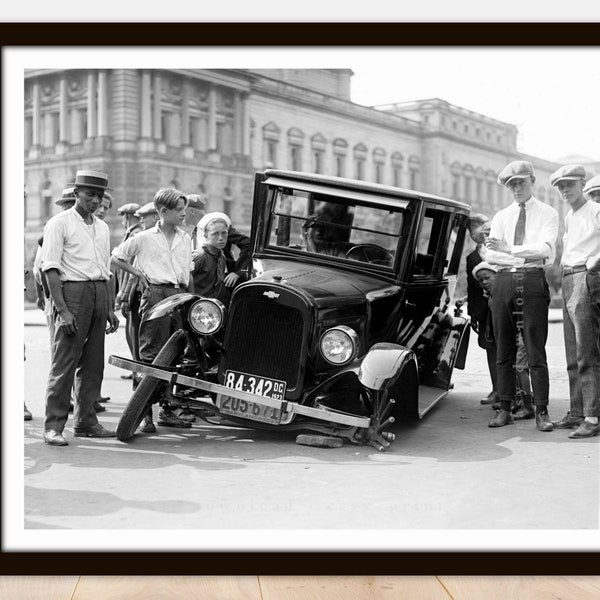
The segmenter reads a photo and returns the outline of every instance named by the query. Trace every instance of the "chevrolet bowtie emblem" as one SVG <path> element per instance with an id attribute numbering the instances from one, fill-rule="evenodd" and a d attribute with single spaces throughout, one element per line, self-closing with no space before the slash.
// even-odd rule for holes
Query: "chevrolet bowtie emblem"
<path id="1" fill-rule="evenodd" d="M 280 294 L 275 292 L 275 291 L 270 290 L 263 293 L 263 295 L 267 296 L 268 298 L 273 299 L 277 298 L 281 295 Z"/>

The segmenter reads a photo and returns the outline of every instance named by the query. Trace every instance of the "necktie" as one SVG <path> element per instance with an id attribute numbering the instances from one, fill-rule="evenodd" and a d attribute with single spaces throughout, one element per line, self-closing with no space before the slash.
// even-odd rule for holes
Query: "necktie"
<path id="1" fill-rule="evenodd" d="M 515 230 L 514 241 L 514 245 L 522 245 L 524 241 L 526 224 L 526 218 L 525 203 L 520 203 L 520 209 L 519 216 L 516 225 Z"/>
<path id="2" fill-rule="evenodd" d="M 192 246 L 193 250 L 195 250 L 197 245 L 197 226 L 194 226 L 191 236 L 192 238 Z"/>

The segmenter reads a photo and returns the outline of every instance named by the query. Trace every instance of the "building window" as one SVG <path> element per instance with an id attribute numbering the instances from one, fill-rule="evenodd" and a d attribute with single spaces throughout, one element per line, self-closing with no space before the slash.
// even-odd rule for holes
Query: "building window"
<path id="1" fill-rule="evenodd" d="M 380 183 L 384 183 L 384 177 L 386 156 L 386 152 L 381 148 L 375 148 L 373 152 L 374 174 L 375 182 Z"/>
<path id="2" fill-rule="evenodd" d="M 290 157 L 291 169 L 295 171 L 302 171 L 302 148 L 298 146 L 291 146 L 290 151 Z"/>
<path id="3" fill-rule="evenodd" d="M 263 127 L 263 154 L 265 166 L 269 168 L 277 166 L 279 163 L 279 157 L 278 155 L 281 132 L 280 128 L 275 123 L 271 122 Z"/>
<path id="4" fill-rule="evenodd" d="M 460 180 L 459 176 L 455 175 L 453 176 L 452 185 L 452 195 L 454 199 L 459 199 L 460 189 Z"/>
<path id="5" fill-rule="evenodd" d="M 415 156 L 411 156 L 409 159 L 409 167 L 410 189 L 418 189 L 420 182 L 420 162 L 419 158 Z"/>
<path id="6" fill-rule="evenodd" d="M 320 150 L 313 150 L 313 165 L 314 173 L 323 173 L 323 157 L 324 153 Z"/>
<path id="7" fill-rule="evenodd" d="M 338 138 L 333 141 L 334 165 L 334 172 L 336 176 L 341 177 L 346 177 L 346 160 L 348 149 L 348 145 L 346 141 L 342 138 Z"/>
<path id="8" fill-rule="evenodd" d="M 395 187 L 402 187 L 402 174 L 404 162 L 404 157 L 400 152 L 396 152 L 391 155 L 392 177 L 392 182 Z"/>

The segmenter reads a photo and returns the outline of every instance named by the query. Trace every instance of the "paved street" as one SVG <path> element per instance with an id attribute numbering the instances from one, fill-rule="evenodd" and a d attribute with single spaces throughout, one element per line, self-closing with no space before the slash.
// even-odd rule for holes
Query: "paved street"
<path id="1" fill-rule="evenodd" d="M 467 370 L 456 372 L 452 392 L 420 422 L 397 424 L 395 444 L 383 454 L 371 448 L 348 445 L 334 450 L 295 445 L 293 435 L 218 427 L 197 421 L 189 430 L 160 428 L 156 435 L 137 434 L 131 441 L 74 439 L 70 418 L 66 431 L 69 447 L 48 447 L 42 440 L 44 393 L 49 362 L 49 340 L 42 313 L 35 309 L 25 311 L 26 376 L 25 399 L 35 418 L 25 424 L 25 529 L 90 529 L 249 530 L 253 529 L 348 530 L 510 530 L 597 529 L 599 525 L 599 439 L 569 441 L 568 431 L 538 432 L 532 420 L 498 429 L 487 428 L 493 410 L 478 401 L 490 391 L 484 351 L 478 348 L 472 335 Z M 553 322 L 547 347 L 551 371 L 551 419 L 562 417 L 569 406 L 561 323 Z M 104 425 L 114 428 L 130 394 L 131 382 L 121 379 L 122 370 L 107 365 L 102 392 L 112 398 L 99 418 Z M 117 333 L 107 337 L 107 352 L 129 357 L 122 326 Z M 335 544 L 335 536 L 324 540 Z"/>

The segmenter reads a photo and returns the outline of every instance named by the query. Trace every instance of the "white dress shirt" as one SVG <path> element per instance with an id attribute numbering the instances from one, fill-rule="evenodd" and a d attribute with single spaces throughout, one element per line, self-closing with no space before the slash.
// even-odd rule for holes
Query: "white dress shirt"
<path id="1" fill-rule="evenodd" d="M 110 231 L 108 225 L 102 220 L 92 215 L 92 224 L 88 225 L 74 207 L 56 215 L 49 220 L 44 229 L 42 253 L 42 272 L 55 268 L 59 271 L 61 281 L 80 281 L 109 280 L 111 276 L 110 269 Z"/>
<path id="2" fill-rule="evenodd" d="M 191 241 L 190 236 L 178 227 L 171 247 L 158 223 L 153 228 L 138 233 L 121 244 L 113 250 L 112 255 L 117 258 L 126 262 L 136 261 L 135 265 L 144 275 L 150 284 L 172 284 L 187 287 L 190 279 L 190 272 L 193 268 Z"/>
<path id="3" fill-rule="evenodd" d="M 485 253 L 485 259 L 488 263 L 501 267 L 548 267 L 552 265 L 555 259 L 556 245 L 559 218 L 556 209 L 532 197 L 525 202 L 526 220 L 525 238 L 522 245 L 514 245 L 514 235 L 521 204 L 515 202 L 501 210 L 493 217 L 489 237 L 499 239 L 507 243 L 510 249 L 510 254 L 487 249 Z"/>
<path id="4" fill-rule="evenodd" d="M 600 204 L 587 200 L 577 211 L 569 210 L 565 218 L 565 232 L 563 236 L 563 253 L 561 259 L 561 265 L 571 267 L 585 265 L 589 268 L 600 258 Z"/>

